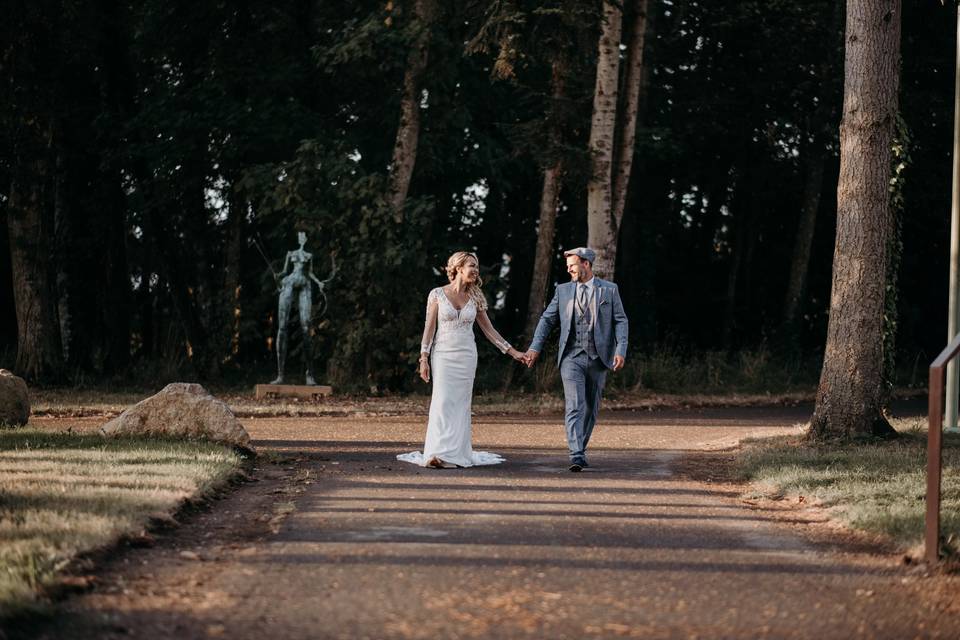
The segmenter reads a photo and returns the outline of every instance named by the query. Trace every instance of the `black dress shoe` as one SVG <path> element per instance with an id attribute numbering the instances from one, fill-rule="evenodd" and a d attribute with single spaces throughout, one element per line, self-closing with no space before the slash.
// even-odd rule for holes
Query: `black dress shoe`
<path id="1" fill-rule="evenodd" d="M 581 472 L 584 466 L 580 463 L 573 462 L 569 467 L 569 471 L 572 472 Z"/>

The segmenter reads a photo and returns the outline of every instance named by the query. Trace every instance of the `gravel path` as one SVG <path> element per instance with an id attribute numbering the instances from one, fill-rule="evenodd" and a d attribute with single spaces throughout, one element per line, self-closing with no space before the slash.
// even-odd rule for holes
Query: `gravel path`
<path id="1" fill-rule="evenodd" d="M 395 461 L 395 454 L 419 448 L 424 427 L 422 417 L 277 418 L 244 420 L 264 458 L 252 482 L 160 538 L 150 549 L 125 549 L 98 574 L 94 590 L 68 599 L 53 624 L 30 635 L 42 638 L 482 638 L 960 638 L 960 613 L 952 598 L 926 596 L 931 580 L 887 555 L 805 534 L 823 514 L 762 507 L 741 501 L 738 487 L 689 480 L 675 473 L 675 461 L 731 446 L 747 435 L 796 433 L 806 414 L 798 409 L 743 409 L 609 413 L 602 416 L 591 444 L 591 468 L 580 474 L 566 472 L 561 419 L 485 416 L 475 419 L 474 447 L 505 455 L 505 465 L 477 469 L 427 470 Z"/>

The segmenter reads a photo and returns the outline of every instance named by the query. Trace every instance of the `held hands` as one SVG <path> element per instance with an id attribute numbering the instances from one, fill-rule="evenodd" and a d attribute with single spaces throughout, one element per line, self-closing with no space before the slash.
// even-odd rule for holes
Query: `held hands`
<path id="1" fill-rule="evenodd" d="M 532 368 L 536 361 L 539 355 L 539 352 L 530 349 L 521 356 L 522 360 L 521 360 L 528 368 Z"/>
<path id="2" fill-rule="evenodd" d="M 522 354 L 514 348 L 510 347 L 505 353 L 516 361 L 520 362 L 525 364 L 524 355 Z"/>

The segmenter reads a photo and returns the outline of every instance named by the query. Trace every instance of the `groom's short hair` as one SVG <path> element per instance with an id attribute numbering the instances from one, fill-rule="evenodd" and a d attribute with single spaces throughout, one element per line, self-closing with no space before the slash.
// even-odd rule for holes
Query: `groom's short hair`
<path id="1" fill-rule="evenodd" d="M 581 259 L 590 263 L 592 268 L 596 255 L 595 251 L 586 247 L 578 247 L 566 251 L 562 254 L 566 257 L 573 255 Z"/>

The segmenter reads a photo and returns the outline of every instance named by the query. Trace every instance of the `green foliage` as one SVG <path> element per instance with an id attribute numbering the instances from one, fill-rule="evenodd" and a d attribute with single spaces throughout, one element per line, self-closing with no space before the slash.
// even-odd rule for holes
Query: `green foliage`
<path id="1" fill-rule="evenodd" d="M 364 174 L 347 149 L 311 140 L 302 143 L 291 161 L 259 168 L 241 180 L 237 187 L 254 196 L 261 224 L 272 228 L 273 246 L 289 241 L 291 228 L 310 230 L 316 266 L 324 265 L 326 255 L 334 254 L 341 270 L 326 292 L 330 303 L 324 328 L 332 332 L 322 338 L 331 381 L 344 389 L 394 388 L 403 387 L 418 356 L 425 301 L 431 274 L 427 259 L 426 234 L 432 219 L 433 204 L 427 199 L 409 199 L 402 220 L 396 220 L 386 201 L 386 177 L 379 174 Z"/>
<path id="2" fill-rule="evenodd" d="M 409 389 L 426 291 L 444 281 L 436 269 L 454 249 L 478 251 L 496 328 L 510 339 L 523 330 L 533 258 L 543 168 L 562 160 L 564 173 L 555 249 L 584 244 L 588 140 L 600 4 L 583 0 L 506 0 L 490 3 L 436 3 L 422 102 L 418 156 L 402 224 L 384 209 L 385 181 L 397 131 L 401 85 L 410 47 L 426 27 L 413 18 L 412 1 L 199 3 L 177 0 L 89 6 L 66 0 L 18 1 L 2 29 L 11 55 L 0 69 L 10 99 L 0 105 L 0 216 L 9 200 L 11 180 L 38 156 L 50 164 L 51 265 L 60 287 L 53 302 L 69 335 L 65 374 L 78 383 L 139 377 L 148 382 L 189 377 L 237 383 L 263 379 L 272 369 L 276 287 L 260 252 L 277 268 L 299 225 L 308 229 L 318 277 L 325 278 L 334 250 L 341 270 L 329 289 L 332 307 L 316 324 L 319 364 L 342 389 Z M 840 104 L 842 73 L 828 64 L 840 41 L 835 0 L 736 0 L 719 11 L 711 3 L 652 0 L 641 115 L 617 273 L 634 338 L 629 371 L 618 378 L 626 388 L 687 389 L 760 386 L 765 376 L 782 388 L 806 379 L 823 345 L 829 300 L 838 122 L 814 127 L 813 116 L 822 99 Z M 899 350 L 918 363 L 940 347 L 930 320 L 943 317 L 941 296 L 928 284 L 946 271 L 949 136 L 952 114 L 952 10 L 931 2 L 904 5 L 902 115 L 911 135 L 908 183 L 897 178 L 891 198 L 903 209 L 900 280 L 888 282 L 890 337 L 896 320 Z M 790 360 L 764 347 L 779 318 L 804 179 L 798 154 L 805 145 L 818 145 L 828 154 L 803 316 Z M 501 387 L 505 365 L 481 349 L 481 388 Z M 16 323 L 0 318 L 0 366 L 11 367 L 16 345 Z M 56 123 L 46 144 L 12 149 L 42 121 Z M 9 270 L 0 264 L 0 311 L 15 305 Z M 522 378 L 528 386 L 556 388 L 547 365 L 538 379 Z M 554 96 L 553 68 L 562 69 L 563 95 Z M 726 322 L 731 345 L 721 343 Z"/>
<path id="3" fill-rule="evenodd" d="M 816 382 L 819 363 L 815 360 L 804 361 L 788 360 L 777 357 L 764 346 L 754 350 L 742 350 L 736 353 L 727 353 L 719 351 L 687 352 L 664 344 L 648 352 L 631 355 L 624 370 L 608 379 L 612 388 L 652 391 L 663 393 L 718 393 L 722 392 L 747 393 L 778 393 L 811 388 Z"/>
<path id="4" fill-rule="evenodd" d="M 891 151 L 891 174 L 889 190 L 890 196 L 891 235 L 887 247 L 887 266 L 885 278 L 883 327 L 883 378 L 887 393 L 891 392 L 895 383 L 896 359 L 896 339 L 898 320 L 899 277 L 903 251 L 904 188 L 908 168 L 911 164 L 910 151 L 910 135 L 908 127 L 902 117 L 898 116 L 896 124 L 896 132 Z"/>

